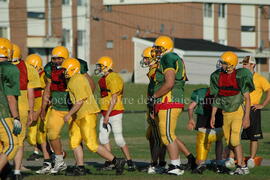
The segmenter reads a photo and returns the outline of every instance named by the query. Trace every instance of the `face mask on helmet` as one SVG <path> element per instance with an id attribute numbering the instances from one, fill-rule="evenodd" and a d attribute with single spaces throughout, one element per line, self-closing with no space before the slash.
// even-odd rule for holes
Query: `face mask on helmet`
<path id="1" fill-rule="evenodd" d="M 153 46 L 153 48 L 154 52 L 152 53 L 154 53 L 156 58 L 160 59 L 162 55 L 166 52 L 166 49 L 164 47 L 160 46 Z"/>
<path id="2" fill-rule="evenodd" d="M 64 60 L 64 58 L 62 57 L 52 57 L 51 60 L 52 64 L 57 67 L 61 66 Z"/>
<path id="3" fill-rule="evenodd" d="M 106 67 L 102 64 L 96 64 L 96 67 L 94 71 L 94 74 L 98 76 L 104 76 L 106 71 L 105 72 Z"/>
<path id="4" fill-rule="evenodd" d="M 224 61 L 220 59 L 220 60 L 217 61 L 216 68 L 221 70 L 222 71 L 227 73 L 232 71 L 234 68 L 235 67 L 231 65 Z"/>

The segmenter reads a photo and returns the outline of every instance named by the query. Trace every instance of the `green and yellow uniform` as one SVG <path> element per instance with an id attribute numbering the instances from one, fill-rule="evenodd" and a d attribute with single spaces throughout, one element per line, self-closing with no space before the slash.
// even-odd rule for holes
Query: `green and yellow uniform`
<path id="1" fill-rule="evenodd" d="M 159 127 L 161 135 L 162 140 L 165 145 L 172 143 L 176 138 L 175 131 L 177 120 L 184 106 L 183 101 L 184 103 L 184 88 L 186 80 L 187 80 L 185 66 L 183 60 L 175 53 L 171 52 L 162 56 L 159 66 L 156 71 L 156 83 L 154 88 L 154 92 L 157 92 L 158 90 L 163 84 L 165 80 L 165 75 L 166 71 L 171 70 L 175 71 L 175 83 L 173 87 L 169 92 L 158 99 L 159 103 L 155 105 L 155 109 L 158 114 L 159 122 Z"/>
<path id="2" fill-rule="evenodd" d="M 10 161 L 15 155 L 17 151 L 18 147 L 18 137 L 13 134 L 13 119 L 10 113 L 10 110 L 7 98 L 7 96 L 19 96 L 20 94 L 20 89 L 19 78 L 20 74 L 19 71 L 16 66 L 13 65 L 8 62 L 0 62 L 0 142 L 1 140 L 0 152 L 6 155 Z"/>
<path id="3" fill-rule="evenodd" d="M 59 69 L 58 67 L 54 66 L 52 62 L 49 62 L 44 68 L 46 78 L 50 83 L 51 81 L 51 106 L 48 110 L 45 121 L 47 122 L 46 127 L 47 135 L 50 140 L 54 140 L 60 138 L 60 134 L 62 127 L 63 129 L 64 122 L 63 118 L 68 112 L 72 103 L 70 102 L 69 93 L 67 89 L 67 86 L 66 81 L 64 75 L 64 69 Z M 81 60 L 80 62 L 81 68 L 81 74 L 85 74 L 88 70 L 86 62 Z"/>
<path id="4" fill-rule="evenodd" d="M 210 85 L 210 89 L 211 95 L 217 96 L 216 97 L 213 103 L 213 106 L 219 108 L 223 110 L 223 130 L 224 134 L 227 144 L 234 147 L 240 144 L 240 133 L 242 126 L 242 119 L 244 114 L 242 106 L 244 99 L 243 94 L 254 91 L 254 86 L 252 77 L 252 73 L 249 70 L 242 68 L 239 69 L 233 70 L 233 72 L 229 74 L 224 72 L 220 70 L 216 70 L 215 72 L 211 74 Z"/>

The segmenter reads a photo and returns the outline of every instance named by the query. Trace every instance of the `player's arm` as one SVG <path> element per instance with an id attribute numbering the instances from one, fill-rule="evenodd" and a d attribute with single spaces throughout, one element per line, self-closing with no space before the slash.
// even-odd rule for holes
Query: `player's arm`
<path id="1" fill-rule="evenodd" d="M 13 118 L 17 118 L 19 117 L 18 108 L 17 98 L 16 96 L 8 95 L 7 98 L 11 114 Z"/>
<path id="2" fill-rule="evenodd" d="M 92 92 L 94 93 L 96 87 L 94 81 L 88 73 L 85 73 L 85 76 L 89 82 L 89 83 L 91 87 Z"/>
<path id="3" fill-rule="evenodd" d="M 67 122 L 68 122 L 68 121 L 72 116 L 74 114 L 80 109 L 84 102 L 84 100 L 80 100 L 78 101 L 73 105 L 71 109 L 68 113 L 64 118 L 64 121 Z"/>
<path id="4" fill-rule="evenodd" d="M 109 107 L 103 121 L 104 121 L 105 124 L 108 124 L 109 118 L 110 113 L 111 113 L 114 108 L 115 105 L 117 101 L 117 98 L 118 94 L 116 93 L 114 94 L 112 94 L 112 95 Z"/>
<path id="5" fill-rule="evenodd" d="M 250 125 L 250 108 L 251 106 L 250 102 L 251 104 L 250 99 L 250 94 L 251 93 L 247 92 L 245 93 L 244 94 L 245 105 L 244 110 L 244 115 L 242 123 L 243 128 L 245 129 L 249 127 Z"/>
<path id="6" fill-rule="evenodd" d="M 189 104 L 188 109 L 188 113 L 189 119 L 187 127 L 188 130 L 193 130 L 195 128 L 195 124 L 196 124 L 194 120 L 193 115 L 194 110 L 197 105 L 197 103 L 193 101 Z"/>
<path id="7" fill-rule="evenodd" d="M 48 107 L 50 97 L 51 91 L 50 92 L 51 82 L 49 81 L 46 82 L 46 88 L 45 86 L 44 92 L 42 98 L 42 104 L 40 116 L 42 120 L 45 120 L 46 111 L 47 105 Z"/>
<path id="8" fill-rule="evenodd" d="M 217 111 L 218 108 L 214 106 L 212 108 L 211 120 L 210 121 L 211 128 L 215 128 L 215 118 Z"/>
<path id="9" fill-rule="evenodd" d="M 175 70 L 171 69 L 169 69 L 165 72 L 164 76 L 165 74 L 165 81 L 158 91 L 153 95 L 156 99 L 157 98 L 161 97 L 166 94 L 173 88 L 175 81 Z"/>
<path id="10" fill-rule="evenodd" d="M 27 126 L 31 125 L 32 121 L 33 123 L 34 115 L 34 98 L 35 100 L 34 95 L 34 88 L 27 88 L 28 101 L 29 107 L 28 119 Z"/>

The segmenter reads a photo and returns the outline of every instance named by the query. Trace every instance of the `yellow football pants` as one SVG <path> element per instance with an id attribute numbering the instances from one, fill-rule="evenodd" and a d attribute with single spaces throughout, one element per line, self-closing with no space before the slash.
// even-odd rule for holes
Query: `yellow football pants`
<path id="1" fill-rule="evenodd" d="M 0 122 L 0 152 L 8 156 L 8 160 L 12 160 L 16 154 L 18 147 L 18 138 L 14 135 L 12 131 L 13 131 L 13 120 L 14 119 L 10 118 L 3 119 L 1 117 Z"/>
<path id="2" fill-rule="evenodd" d="M 97 119 L 97 115 L 95 114 L 89 114 L 84 117 L 85 118 L 79 119 L 77 119 L 73 121 L 70 121 L 69 128 L 69 133 L 70 147 L 73 149 L 77 148 L 81 143 L 83 141 L 89 150 L 93 152 L 97 152 L 98 148 L 97 135 L 96 129 Z"/>
<path id="3" fill-rule="evenodd" d="M 233 147 L 235 147 L 240 144 L 241 132 L 242 124 L 242 120 L 244 113 L 241 105 L 238 110 L 234 112 L 223 112 L 223 130 L 225 139 L 227 144 Z"/>
<path id="4" fill-rule="evenodd" d="M 197 155 L 196 159 L 201 161 L 205 161 L 206 160 L 211 147 L 211 143 L 218 141 L 220 141 L 223 137 L 223 133 L 222 131 L 216 134 L 210 134 L 206 132 L 202 132 L 198 131 L 196 141 L 196 151 Z"/>
<path id="5" fill-rule="evenodd" d="M 42 143 L 46 142 L 46 136 L 45 129 L 46 125 L 46 121 L 47 120 L 43 121 L 39 118 L 35 123 L 34 121 L 30 127 L 28 127 L 27 139 L 29 144 L 33 146 L 34 146 L 38 143 L 39 144 L 44 144 Z M 37 97 L 39 98 L 35 98 L 34 112 L 35 111 L 39 111 L 41 107 L 42 103 L 42 97 Z"/>
<path id="6" fill-rule="evenodd" d="M 50 108 L 49 108 L 47 113 L 46 116 L 46 123 L 47 121 L 46 128 L 46 132 L 49 140 L 55 140 L 60 138 L 62 128 L 63 128 L 65 122 L 64 121 L 64 117 L 67 113 L 68 115 L 68 111 L 60 111 Z"/>
<path id="7" fill-rule="evenodd" d="M 18 136 L 18 143 L 19 147 L 21 147 L 23 146 L 26 135 L 27 124 L 28 118 L 28 112 L 29 108 L 28 101 L 27 90 L 22 90 L 20 91 L 21 95 L 18 99 L 18 106 L 20 118 L 21 123 L 22 127 L 22 131 L 21 132 Z"/>
<path id="8" fill-rule="evenodd" d="M 163 144 L 167 145 L 174 142 L 176 138 L 175 131 L 177 123 L 178 118 L 180 114 L 182 111 L 182 109 L 178 108 L 172 108 L 174 109 L 161 110 L 158 112 L 159 124 L 159 128 Z"/>
<path id="9" fill-rule="evenodd" d="M 149 114 L 149 111 L 146 115 L 147 117 L 148 127 L 146 132 L 146 136 L 147 140 L 150 140 L 152 136 L 152 138 L 153 138 L 156 145 L 158 146 L 162 146 L 163 144 L 162 142 L 160 133 L 159 128 L 158 126 L 159 122 L 158 116 L 155 117 L 155 119 L 152 119 Z"/>

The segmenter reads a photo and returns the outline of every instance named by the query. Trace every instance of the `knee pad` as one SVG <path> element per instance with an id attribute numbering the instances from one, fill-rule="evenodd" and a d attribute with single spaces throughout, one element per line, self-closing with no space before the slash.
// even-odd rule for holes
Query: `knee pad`
<path id="1" fill-rule="evenodd" d="M 110 142 L 109 139 L 108 135 L 106 133 L 100 132 L 99 135 L 99 140 L 102 145 L 107 144 Z"/>
<path id="2" fill-rule="evenodd" d="M 89 150 L 95 153 L 96 151 L 97 153 L 98 148 L 98 144 L 96 140 L 89 140 L 85 142 L 86 145 Z"/>
<path id="3" fill-rule="evenodd" d="M 124 139 L 122 134 L 121 133 L 117 133 L 115 134 L 114 135 L 115 141 L 118 146 L 121 147 L 125 146 L 126 144 L 125 140 Z"/>

